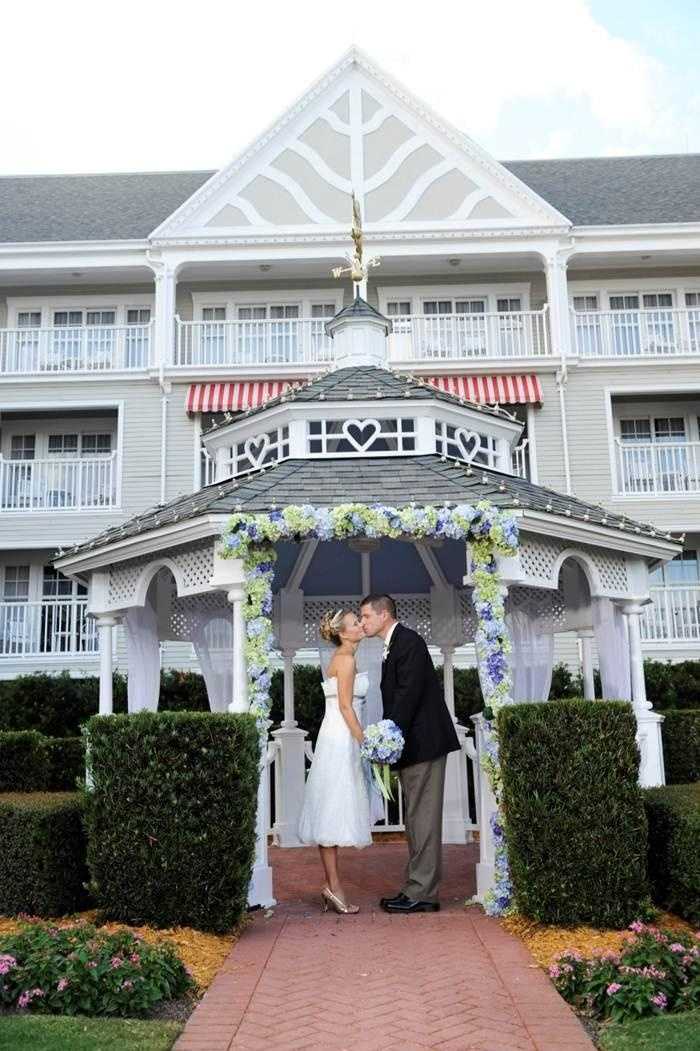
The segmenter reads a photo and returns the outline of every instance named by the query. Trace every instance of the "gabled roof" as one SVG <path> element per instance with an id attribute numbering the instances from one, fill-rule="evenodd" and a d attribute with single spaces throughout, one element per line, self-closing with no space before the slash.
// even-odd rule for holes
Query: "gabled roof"
<path id="1" fill-rule="evenodd" d="M 409 399 L 413 401 L 435 400 L 462 408 L 467 407 L 487 416 L 510 420 L 514 418 L 510 412 L 493 406 L 466 401 L 439 389 L 421 378 L 402 374 L 389 369 L 372 366 L 352 366 L 331 370 L 302 385 L 269 400 L 263 405 L 237 415 L 235 420 L 248 420 L 252 417 L 262 415 L 278 405 L 289 402 L 304 403 L 323 401 L 329 403 L 391 399 Z M 221 429 L 220 423 L 205 433 Z"/>
<path id="2" fill-rule="evenodd" d="M 330 507 L 349 502 L 379 503 L 402 507 L 415 501 L 419 505 L 472 503 L 484 499 L 501 508 L 541 511 L 604 527 L 619 536 L 620 530 L 661 538 L 665 535 L 653 526 L 638 524 L 625 517 L 516 477 L 429 454 L 420 456 L 367 458 L 361 461 L 361 470 L 357 458 L 288 459 L 243 477 L 213 484 L 197 492 L 152 509 L 119 526 L 111 527 L 93 539 L 66 552 L 61 558 L 92 550 L 169 525 L 206 515 L 231 514 L 237 511 L 256 513 L 306 503 L 321 507 Z"/>

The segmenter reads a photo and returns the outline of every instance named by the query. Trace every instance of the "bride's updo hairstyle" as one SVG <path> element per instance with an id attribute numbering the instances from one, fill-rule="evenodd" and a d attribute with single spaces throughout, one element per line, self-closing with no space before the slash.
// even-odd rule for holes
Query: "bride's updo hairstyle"
<path id="1" fill-rule="evenodd" d="M 342 608 L 336 611 L 327 611 L 320 620 L 319 627 L 319 634 L 323 640 L 337 646 L 341 644 L 342 640 L 339 633 L 342 628 L 344 617 L 354 611 Z"/>

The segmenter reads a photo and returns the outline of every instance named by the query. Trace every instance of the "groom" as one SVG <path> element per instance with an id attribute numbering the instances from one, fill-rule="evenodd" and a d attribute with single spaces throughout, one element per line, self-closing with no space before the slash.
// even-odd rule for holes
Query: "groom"
<path id="1" fill-rule="evenodd" d="M 369 595 L 361 602 L 361 621 L 365 634 L 370 637 L 379 636 L 384 640 L 381 686 L 384 717 L 391 719 L 401 728 L 406 745 L 397 765 L 404 798 L 404 809 L 409 857 L 403 889 L 394 897 L 381 899 L 381 907 L 389 912 L 406 913 L 439 911 L 437 891 L 441 873 L 443 795 L 447 754 L 461 748 L 446 702 L 424 638 L 396 620 L 396 603 L 389 595 Z"/>

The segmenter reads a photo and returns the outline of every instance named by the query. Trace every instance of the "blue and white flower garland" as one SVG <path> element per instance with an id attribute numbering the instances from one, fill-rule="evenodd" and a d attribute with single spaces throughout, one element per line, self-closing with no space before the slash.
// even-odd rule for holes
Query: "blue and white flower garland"
<path id="1" fill-rule="evenodd" d="M 486 754 L 483 762 L 498 802 L 500 798 L 500 770 L 494 717 L 498 709 L 510 700 L 512 682 L 509 663 L 510 643 L 505 622 L 505 588 L 499 577 L 496 555 L 514 556 L 518 545 L 518 527 L 513 517 L 482 500 L 475 505 L 394 507 L 382 505 L 346 504 L 331 508 L 316 508 L 310 505 L 294 505 L 259 514 L 234 513 L 223 534 L 224 556 L 243 560 L 247 599 L 245 607 L 246 645 L 250 710 L 262 727 L 267 725 L 271 704 L 271 668 L 274 645 L 272 622 L 272 585 L 276 558 L 275 543 L 284 540 L 298 542 L 313 538 L 323 541 L 361 537 L 397 539 L 447 538 L 467 541 L 471 552 L 474 606 L 478 622 L 475 640 L 486 719 Z M 485 906 L 493 914 L 505 912 L 510 903 L 511 889 L 500 813 L 492 825 L 496 849 L 496 885 Z"/>

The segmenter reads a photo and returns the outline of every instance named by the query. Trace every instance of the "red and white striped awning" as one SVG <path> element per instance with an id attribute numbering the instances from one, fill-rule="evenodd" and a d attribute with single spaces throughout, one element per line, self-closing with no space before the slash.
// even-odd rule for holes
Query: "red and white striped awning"
<path id="1" fill-rule="evenodd" d="M 539 403 L 543 402 L 543 394 L 538 376 L 534 374 L 509 374 L 507 375 L 455 375 L 427 377 L 428 381 L 439 389 L 460 398 L 484 404 L 516 404 Z"/>
<path id="2" fill-rule="evenodd" d="M 259 407 L 304 380 L 269 380 L 267 381 L 242 381 L 199 383 L 190 385 L 186 400 L 186 412 L 219 412 L 228 411 L 235 412 Z"/>

